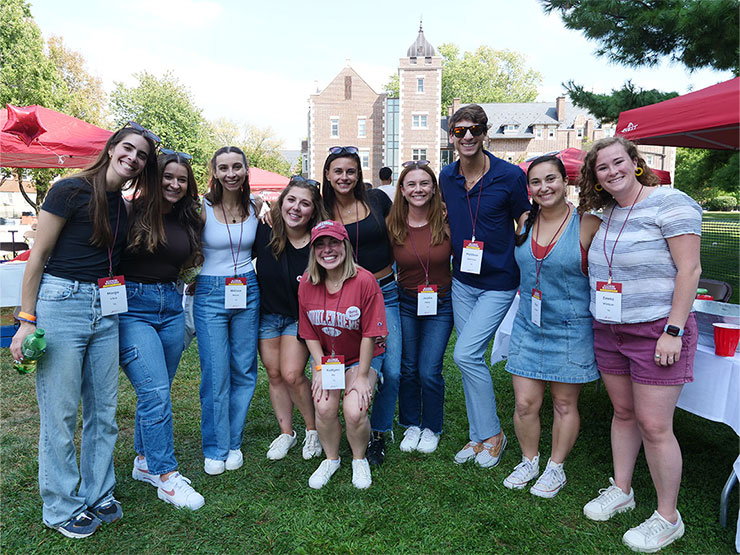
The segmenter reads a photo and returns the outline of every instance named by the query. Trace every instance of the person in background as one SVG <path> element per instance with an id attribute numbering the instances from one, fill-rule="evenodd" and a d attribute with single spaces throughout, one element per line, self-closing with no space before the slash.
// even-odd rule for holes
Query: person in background
<path id="1" fill-rule="evenodd" d="M 684 524 L 677 508 L 682 469 L 681 449 L 673 432 L 673 414 L 684 383 L 693 381 L 693 363 L 698 341 L 697 326 L 692 308 L 700 273 L 700 244 L 702 212 L 698 204 L 680 190 L 656 186 L 660 182 L 631 143 L 619 136 L 596 141 L 586 157 L 580 173 L 580 212 L 603 209 L 602 221 L 589 250 L 590 308 L 594 318 L 594 347 L 597 364 L 614 409 L 611 430 L 611 442 L 614 474 L 609 487 L 584 506 L 584 514 L 592 520 L 603 521 L 635 506 L 632 477 L 637 457 L 642 445 L 657 495 L 657 510 L 641 524 L 625 532 L 622 542 L 635 551 L 655 552 L 684 535 Z"/>
<path id="2" fill-rule="evenodd" d="M 340 400 L 343 404 L 343 411 L 348 441 L 352 451 L 352 484 L 359 489 L 368 488 L 372 482 L 369 463 L 365 457 L 370 430 L 367 414 L 372 401 L 374 385 L 380 373 L 382 347 L 376 340 L 387 335 L 383 297 L 379 286 L 370 272 L 356 265 L 352 257 L 351 246 L 345 227 L 337 221 L 322 221 L 312 229 L 308 268 L 299 285 L 299 334 L 305 341 L 312 358 L 313 372 L 312 388 L 318 432 L 326 457 L 309 479 L 309 486 L 314 489 L 322 488 L 340 466 L 339 448 L 341 429 L 338 413 Z M 342 384 L 330 384 L 329 373 L 341 375 Z M 338 372 L 331 372 L 327 366 L 333 366 Z"/>
<path id="3" fill-rule="evenodd" d="M 392 179 L 393 173 L 392 169 L 388 167 L 382 167 L 379 171 L 379 176 L 380 184 L 377 188 L 385 193 L 389 197 L 391 201 L 394 201 L 396 194 L 396 186 L 392 184 Z"/>
<path id="4" fill-rule="evenodd" d="M 120 269 L 126 280 L 128 311 L 119 315 L 120 364 L 137 394 L 134 435 L 135 458 L 132 473 L 132 478 L 155 486 L 160 499 L 177 507 L 197 510 L 205 504 L 204 498 L 190 485 L 191 481 L 179 473 L 174 450 L 173 422 L 170 390 L 182 353 L 185 322 L 181 294 L 175 284 L 182 268 L 195 266 L 202 261 L 201 248 L 202 223 L 198 213 L 200 206 L 197 187 L 188 154 L 162 149 L 158 159 L 159 190 L 135 196 L 129 204 L 130 229 L 128 246 L 123 256 Z"/>
<path id="5" fill-rule="evenodd" d="M 519 283 L 519 272 L 514 257 L 514 221 L 522 223 L 529 209 L 525 175 L 520 168 L 494 156 L 482 148 L 489 127 L 486 113 L 480 106 L 473 104 L 460 108 L 449 120 L 449 137 L 460 159 L 442 169 L 439 180 L 449 219 L 453 257 L 452 302 L 457 339 L 453 357 L 461 372 L 469 426 L 469 442 L 455 455 L 455 462 L 460 464 L 473 460 L 481 467 L 493 467 L 498 464 L 507 442 L 499 421 L 490 370 L 484 358 L 487 347 L 515 297 Z"/>
<path id="6" fill-rule="evenodd" d="M 239 469 L 244 464 L 241 446 L 245 420 L 257 382 L 257 348 L 260 296 L 251 258 L 251 254 L 257 228 L 257 218 L 260 208 L 250 194 L 248 163 L 243 151 L 236 147 L 228 146 L 217 149 L 210 162 L 209 192 L 205 195 L 201 217 L 204 223 L 202 242 L 204 260 L 202 270 L 195 283 L 194 304 L 194 318 L 201 368 L 201 430 L 205 473 L 215 475 Z"/>
<path id="7" fill-rule="evenodd" d="M 324 205 L 329 216 L 345 226 L 352 246 L 354 259 L 357 264 L 373 273 L 383 293 L 388 331 L 383 362 L 382 375 L 383 379 L 379 385 L 371 416 L 372 437 L 368 446 L 367 458 L 372 466 L 381 465 L 385 458 L 385 432 L 392 432 L 400 378 L 401 350 L 401 331 L 398 296 L 398 290 L 392 266 L 393 261 L 391 248 L 387 233 L 385 220 L 391 208 L 391 202 L 387 195 L 376 189 L 366 191 L 363 185 L 361 164 L 357 148 L 352 146 L 344 147 L 330 147 L 330 153 L 324 164 L 322 190 Z"/>
<path id="8" fill-rule="evenodd" d="M 387 220 L 388 231 L 398 267 L 403 350 L 399 394 L 399 423 L 406 429 L 399 449 L 404 452 L 430 453 L 436 451 L 443 426 L 443 410 L 445 385 L 443 375 L 443 358 L 453 326 L 450 259 L 451 255 L 451 242 L 436 177 L 426 160 L 404 162 L 396 193 L 396 197 Z"/>
<path id="9" fill-rule="evenodd" d="M 298 289 L 301 278 L 307 267 L 310 247 L 310 232 L 314 225 L 326 218 L 319 191 L 319 182 L 294 175 L 271 209 L 272 227 L 262 222 L 258 226 L 253 252 L 260 291 L 261 305 L 258 351 L 268 374 L 270 400 L 280 427 L 280 434 L 271 444 L 266 457 L 271 460 L 281 460 L 298 441 L 293 426 L 293 405 L 298 407 L 306 426 L 305 438 L 303 442 L 303 458 L 308 459 L 320 455 L 322 450 L 315 424 L 314 410 L 310 383 L 305 374 L 308 351 L 304 343 L 297 338 L 298 314 Z"/>
<path id="10" fill-rule="evenodd" d="M 43 503 L 43 523 L 71 539 L 91 536 L 103 522 L 111 523 L 123 517 L 122 507 L 113 494 L 115 480 L 113 453 L 118 431 L 115 419 L 118 385 L 119 339 L 119 313 L 123 307 L 109 302 L 114 295 L 125 298 L 121 276 L 114 276 L 126 241 L 128 221 L 120 189 L 128 181 L 135 194 L 152 194 L 158 190 L 156 160 L 156 136 L 135 122 L 113 133 L 95 162 L 80 173 L 55 183 L 46 196 L 40 212 L 36 239 L 24 272 L 19 327 L 9 348 L 15 360 L 22 360 L 22 341 L 38 327 L 46 331 L 47 353 L 37 361 L 36 387 L 40 421 L 39 446 L 39 488 Z M 80 399 L 82 403 L 82 435 L 79 468 L 74 439 Z"/>
<path id="11" fill-rule="evenodd" d="M 554 497 L 567 483 L 563 465 L 577 438 L 580 424 L 578 399 L 583 383 L 599 378 L 593 351 L 593 322 L 589 309 L 587 251 L 601 220 L 590 214 L 579 215 L 567 201 L 567 174 L 562 161 L 554 156 L 543 156 L 533 160 L 526 175 L 533 204 L 522 233 L 516 236 L 515 255 L 521 278 L 519 307 L 513 326 L 506 370 L 512 374 L 515 397 L 514 426 L 522 452 L 522 461 L 502 482 L 509 489 L 524 489 L 531 480 L 538 478 L 529 491 L 534 495 L 546 498 Z M 553 406 L 552 452 L 544 471 L 540 476 L 539 447 L 541 425 L 539 415 L 548 382 Z"/>

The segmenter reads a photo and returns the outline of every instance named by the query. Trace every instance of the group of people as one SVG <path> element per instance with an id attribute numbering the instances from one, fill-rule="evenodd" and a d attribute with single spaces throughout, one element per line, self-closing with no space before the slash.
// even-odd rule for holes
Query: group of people
<path id="1" fill-rule="evenodd" d="M 615 477 L 583 510 L 588 519 L 603 520 L 636 506 L 630 480 L 642 444 L 657 493 L 658 508 L 648 520 L 623 534 L 623 542 L 638 552 L 656 550 L 684 534 L 677 503 L 681 472 L 681 453 L 671 425 L 681 385 L 691 380 L 697 333 L 691 307 L 699 275 L 700 207 L 682 192 L 662 187 L 632 144 L 615 136 L 594 143 L 581 169 L 579 207 L 568 204 L 566 168 L 555 155 L 536 158 L 525 172 L 483 149 L 489 123 L 482 107 L 468 104 L 450 116 L 449 137 L 460 159 L 436 175 L 426 160 L 404 162 L 396 187 L 366 190 L 356 146 L 332 146 L 323 168 L 321 183 L 295 175 L 268 211 L 250 193 L 248 160 L 238 147 L 221 147 L 211 159 L 208 189 L 201 206 L 188 155 L 160 147 L 156 135 L 133 122 L 113 134 L 95 165 L 52 186 L 40 212 L 37 238 L 24 275 L 20 325 L 10 349 L 18 360 L 22 341 L 38 325 L 46 329 L 49 353 L 38 362 L 36 381 L 40 414 L 39 477 L 44 523 L 69 537 L 84 537 L 123 514 L 114 496 L 113 449 L 117 433 L 115 416 L 119 360 L 137 395 L 132 478 L 155 485 L 159 498 L 178 507 L 200 508 L 205 500 L 179 472 L 174 452 L 170 388 L 183 350 L 184 318 L 178 280 L 202 267 L 190 286 L 201 369 L 201 433 L 205 473 L 214 476 L 243 466 L 241 446 L 246 415 L 256 386 L 258 353 L 268 374 L 270 399 L 280 430 L 266 457 L 279 461 L 299 442 L 292 419 L 296 406 L 305 423 L 302 458 L 325 457 L 308 480 L 310 488 L 322 488 L 340 467 L 341 407 L 352 458 L 352 484 L 361 490 L 372 485 L 371 465 L 382 465 L 398 402 L 398 423 L 405 429 L 400 451 L 435 452 L 444 422 L 443 356 L 454 324 L 457 334 L 453 359 L 461 371 L 470 439 L 454 456 L 458 465 L 471 461 L 483 468 L 498 466 L 507 443 L 498 415 L 486 349 L 518 291 L 520 297 L 506 369 L 512 376 L 515 397 L 514 428 L 523 458 L 503 480 L 504 486 L 550 499 L 566 485 L 564 463 L 579 433 L 578 395 L 584 383 L 602 378 L 614 408 L 611 438 Z M 540 410 L 548 383 L 553 402 L 552 448 L 543 471 L 540 464 Z M 83 429 L 79 470 L 73 440 L 79 399 L 83 403 Z"/>

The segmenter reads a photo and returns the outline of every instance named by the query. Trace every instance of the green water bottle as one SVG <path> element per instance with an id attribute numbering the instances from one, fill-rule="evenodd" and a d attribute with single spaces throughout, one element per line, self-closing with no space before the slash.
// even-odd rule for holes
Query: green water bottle
<path id="1" fill-rule="evenodd" d="M 44 337 L 45 331 L 38 327 L 35 332 L 27 336 L 24 340 L 22 346 L 22 352 L 23 358 L 21 362 L 15 364 L 14 366 L 18 373 L 24 375 L 33 372 L 36 368 L 37 361 L 46 351 L 46 341 Z"/>

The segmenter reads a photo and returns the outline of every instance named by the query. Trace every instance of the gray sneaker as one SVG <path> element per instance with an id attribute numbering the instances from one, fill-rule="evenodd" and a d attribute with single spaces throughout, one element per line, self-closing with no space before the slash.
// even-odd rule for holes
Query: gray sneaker
<path id="1" fill-rule="evenodd" d="M 98 519 L 104 523 L 109 524 L 114 522 L 122 518 L 123 512 L 120 504 L 116 499 L 112 497 L 90 509 L 90 512 L 94 514 Z"/>
<path id="2" fill-rule="evenodd" d="M 53 526 L 45 523 L 47 527 L 58 531 L 63 535 L 70 538 L 85 538 L 90 536 L 101 526 L 101 521 L 93 514 L 89 511 L 84 511 L 65 522 L 57 526 Z"/>
<path id="3" fill-rule="evenodd" d="M 501 438 L 495 446 L 486 442 L 482 443 L 483 449 L 476 455 L 475 460 L 476 464 L 483 468 L 491 468 L 497 466 L 500 461 L 502 455 L 507 444 L 507 437 L 502 433 Z"/>

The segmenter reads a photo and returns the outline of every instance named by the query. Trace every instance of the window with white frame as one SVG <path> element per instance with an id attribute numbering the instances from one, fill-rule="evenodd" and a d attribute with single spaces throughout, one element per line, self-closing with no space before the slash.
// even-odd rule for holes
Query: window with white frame
<path id="1" fill-rule="evenodd" d="M 366 137 L 366 118 L 362 117 L 358 119 L 358 130 L 357 134 L 358 138 L 362 138 Z"/>
<path id="2" fill-rule="evenodd" d="M 579 128 L 575 131 L 577 132 L 577 137 L 579 138 L 583 138 L 584 132 L 583 128 Z"/>
<path id="3" fill-rule="evenodd" d="M 363 170 L 369 170 L 370 168 L 370 155 L 369 151 L 365 150 L 360 150 L 359 153 L 360 158 Z"/>
<path id="4" fill-rule="evenodd" d="M 427 114 L 412 114 L 412 128 L 417 129 L 424 129 L 428 127 L 428 118 Z"/>
<path id="5" fill-rule="evenodd" d="M 645 160 L 648 165 L 649 166 L 653 166 L 655 161 L 655 158 L 653 154 L 648 154 L 645 154 Z"/>
<path id="6" fill-rule="evenodd" d="M 555 129 L 554 127 L 550 127 L 549 129 L 548 127 L 548 138 L 552 139 L 553 138 L 555 137 Z"/>
<path id="7" fill-rule="evenodd" d="M 417 77 L 417 93 L 424 93 L 424 81 L 425 81 L 424 77 Z"/>
<path id="8" fill-rule="evenodd" d="M 519 126 L 518 124 L 506 124 L 503 126 L 504 134 L 514 134 L 518 132 Z"/>
<path id="9" fill-rule="evenodd" d="M 536 127 L 535 130 L 535 137 L 538 139 L 542 139 L 543 135 L 543 131 L 541 127 Z"/>
<path id="10" fill-rule="evenodd" d="M 330 137 L 334 138 L 338 138 L 339 136 L 339 118 L 337 117 L 331 117 L 330 120 Z"/>
<path id="11" fill-rule="evenodd" d="M 419 160 L 424 160 L 428 159 L 427 156 L 427 149 L 425 148 L 416 148 L 412 149 L 412 160 L 416 161 Z"/>

